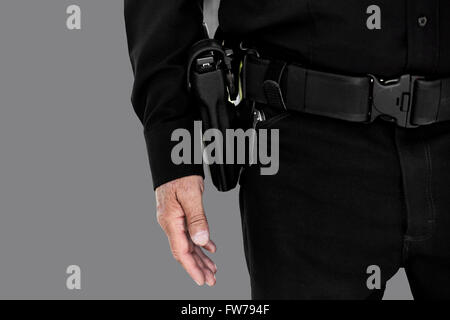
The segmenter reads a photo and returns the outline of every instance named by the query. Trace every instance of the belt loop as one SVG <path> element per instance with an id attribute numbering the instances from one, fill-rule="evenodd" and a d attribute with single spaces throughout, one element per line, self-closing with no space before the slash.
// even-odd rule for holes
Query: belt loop
<path id="1" fill-rule="evenodd" d="M 283 94 L 281 88 L 281 83 L 283 75 L 287 65 L 285 62 L 275 60 L 275 61 L 270 62 L 268 69 L 266 73 L 264 82 L 263 87 L 266 98 L 269 105 L 281 108 L 287 110 L 287 108 Z"/>
<path id="2" fill-rule="evenodd" d="M 240 82 L 241 80 L 242 94 L 242 99 L 245 100 L 247 99 L 247 77 L 248 59 L 248 55 L 244 55 L 242 63 L 241 77 Z"/>
<path id="3" fill-rule="evenodd" d="M 243 57 L 242 62 L 241 80 L 242 90 L 242 98 L 243 100 L 247 99 L 247 78 L 248 60 L 250 56 L 253 56 L 257 58 L 261 58 L 259 52 L 255 49 L 246 47 L 246 46 L 242 40 L 239 45 L 239 49 Z"/>

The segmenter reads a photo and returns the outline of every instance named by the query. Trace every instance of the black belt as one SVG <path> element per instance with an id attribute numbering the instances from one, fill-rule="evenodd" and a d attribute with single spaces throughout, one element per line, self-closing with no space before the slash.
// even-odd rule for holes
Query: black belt
<path id="1" fill-rule="evenodd" d="M 290 110 L 325 116 L 348 121 L 369 123 L 380 117 L 394 121 L 401 127 L 412 128 L 450 120 L 450 78 L 444 79 L 426 80 L 422 77 L 406 75 L 394 80 L 384 81 L 370 75 L 358 77 L 335 74 L 306 69 L 294 64 L 289 64 L 279 61 L 272 61 L 259 58 L 253 55 L 247 55 L 244 61 L 243 72 L 243 97 L 252 101 Z"/>

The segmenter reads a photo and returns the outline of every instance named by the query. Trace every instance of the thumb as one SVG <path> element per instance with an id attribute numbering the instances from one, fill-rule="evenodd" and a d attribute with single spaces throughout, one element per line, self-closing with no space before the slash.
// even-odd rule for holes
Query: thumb
<path id="1" fill-rule="evenodd" d="M 189 190 L 180 197 L 178 197 L 180 204 L 184 211 L 186 218 L 186 222 L 189 233 L 192 240 L 195 244 L 202 247 L 208 244 L 210 237 L 209 232 L 209 228 L 206 216 L 204 210 L 202 202 L 202 192 L 200 188 L 194 188 L 193 190 Z"/>

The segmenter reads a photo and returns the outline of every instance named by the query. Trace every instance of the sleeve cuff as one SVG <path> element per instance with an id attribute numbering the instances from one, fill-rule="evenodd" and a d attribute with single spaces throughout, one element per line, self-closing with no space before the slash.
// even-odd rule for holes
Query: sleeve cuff
<path id="1" fill-rule="evenodd" d="M 182 120 L 174 121 L 157 125 L 150 130 L 144 130 L 144 134 L 146 142 L 153 182 L 154 189 L 166 183 L 179 178 L 194 175 L 198 175 L 204 177 L 203 164 L 182 164 L 178 165 L 174 164 L 171 158 L 172 148 L 180 142 L 175 141 L 171 141 L 171 136 L 174 130 L 179 129 L 185 129 L 189 131 L 192 137 L 194 137 L 194 121 L 191 119 L 184 119 Z M 191 154 L 194 155 L 194 141 L 191 142 L 192 147 Z"/>

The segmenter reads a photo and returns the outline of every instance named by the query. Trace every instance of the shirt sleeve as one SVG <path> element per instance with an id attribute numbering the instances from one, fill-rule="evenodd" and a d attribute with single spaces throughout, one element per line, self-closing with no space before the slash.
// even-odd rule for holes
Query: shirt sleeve
<path id="1" fill-rule="evenodd" d="M 188 164 L 174 165 L 171 159 L 171 151 L 176 142 L 171 142 L 171 134 L 176 129 L 186 129 L 193 135 L 195 115 L 195 107 L 188 93 L 186 82 L 188 51 L 193 44 L 204 37 L 202 5 L 204 1 L 198 0 L 125 0 L 125 22 L 127 34 L 129 52 L 135 79 L 131 98 L 134 110 L 144 126 L 144 132 L 153 180 L 154 188 L 175 179 L 191 175 L 203 175 L 203 165 Z"/>

